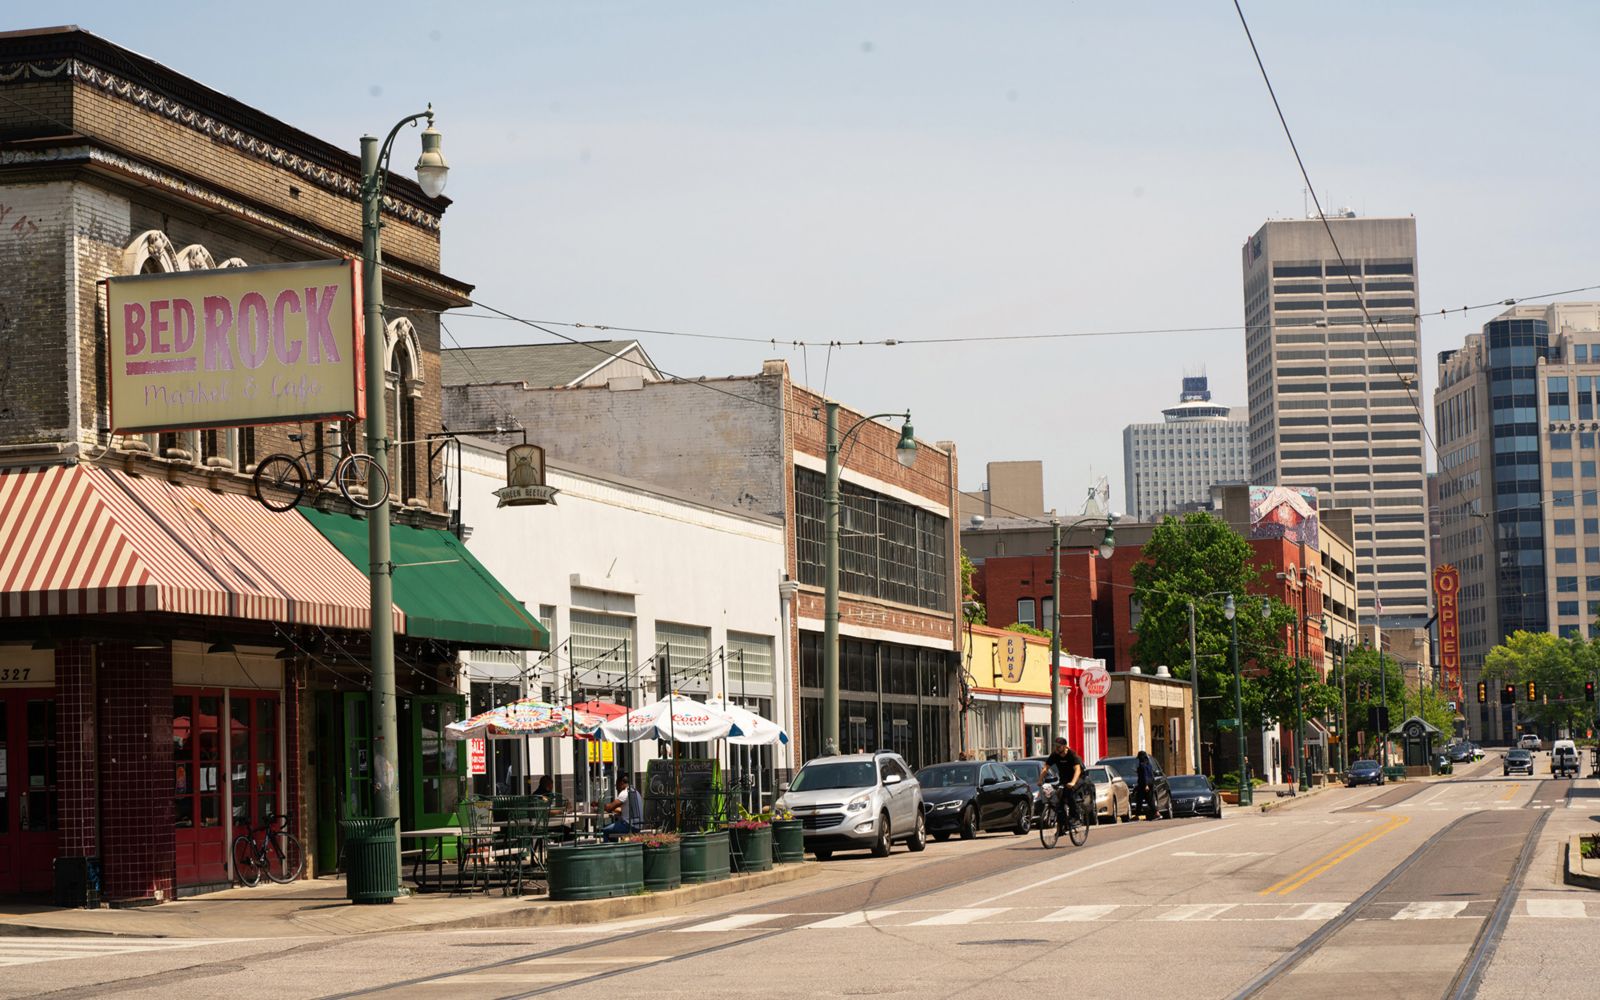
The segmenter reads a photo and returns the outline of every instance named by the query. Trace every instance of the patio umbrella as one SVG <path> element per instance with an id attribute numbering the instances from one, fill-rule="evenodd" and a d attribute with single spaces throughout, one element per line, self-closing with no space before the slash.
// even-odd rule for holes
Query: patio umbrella
<path id="1" fill-rule="evenodd" d="M 691 698 L 673 695 L 601 723 L 599 732 L 602 738 L 614 742 L 623 742 L 653 739 L 698 742 L 725 738 L 740 731 L 730 716 Z"/>
<path id="2" fill-rule="evenodd" d="M 590 735 L 600 723 L 599 717 L 530 699 L 520 699 L 448 725 L 445 729 L 446 738 L 452 740 L 531 737 L 553 738 Z"/>
<path id="3" fill-rule="evenodd" d="M 706 702 L 707 707 L 727 715 L 733 719 L 737 732 L 727 736 L 728 743 L 733 745 L 754 746 L 781 744 L 788 744 L 789 736 L 778 724 L 743 707 L 720 699 L 711 699 Z"/>
<path id="4" fill-rule="evenodd" d="M 572 711 L 598 717 L 602 720 L 608 720 L 624 714 L 627 710 L 624 706 L 611 702 L 596 700 L 577 703 L 571 706 Z"/>

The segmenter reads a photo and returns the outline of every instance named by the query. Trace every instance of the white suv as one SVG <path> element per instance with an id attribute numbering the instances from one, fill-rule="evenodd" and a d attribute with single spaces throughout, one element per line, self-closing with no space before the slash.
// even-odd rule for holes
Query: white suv
<path id="1" fill-rule="evenodd" d="M 1518 748 L 1533 751 L 1538 751 L 1542 749 L 1542 744 L 1540 738 L 1535 734 L 1529 733 L 1523 735 L 1517 744 Z"/>
<path id="2" fill-rule="evenodd" d="M 912 852 L 922 851 L 926 845 L 921 786 L 898 754 L 881 751 L 874 753 L 813 758 L 802 767 L 775 803 L 777 810 L 788 810 L 803 823 L 805 846 L 820 860 L 828 860 L 837 849 L 870 849 L 876 857 L 888 856 L 893 842 L 903 840 Z"/>

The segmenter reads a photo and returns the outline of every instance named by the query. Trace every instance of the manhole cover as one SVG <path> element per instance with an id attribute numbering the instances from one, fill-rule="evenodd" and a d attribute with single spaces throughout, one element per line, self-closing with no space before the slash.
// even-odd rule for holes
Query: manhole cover
<path id="1" fill-rule="evenodd" d="M 988 939 L 958 942 L 966 946 L 1020 946 L 1046 944 L 1049 942 L 1045 939 L 1019 938 L 1002 938 L 998 939 Z"/>

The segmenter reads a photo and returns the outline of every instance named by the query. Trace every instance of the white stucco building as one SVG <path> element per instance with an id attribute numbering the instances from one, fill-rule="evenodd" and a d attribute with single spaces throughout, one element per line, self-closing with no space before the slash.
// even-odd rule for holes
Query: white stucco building
<path id="1" fill-rule="evenodd" d="M 564 703 L 592 700 L 644 704 L 671 689 L 700 698 L 723 694 L 794 731 L 787 635 L 787 603 L 780 595 L 785 557 L 783 520 L 680 498 L 663 489 L 554 465 L 547 468 L 547 484 L 560 490 L 552 505 L 499 507 L 492 491 L 506 485 L 505 448 L 490 442 L 462 437 L 459 451 L 461 516 L 469 548 L 550 632 L 550 653 L 473 653 L 461 681 L 475 712 L 524 694 Z M 491 747 L 488 774 L 473 780 L 480 794 L 548 773 L 581 798 L 587 794 L 584 775 L 610 771 L 610 747 L 593 744 L 585 767 L 582 745 L 569 740 L 534 741 L 525 760 L 519 741 Z M 775 773 L 797 765 L 782 747 L 732 750 L 731 771 L 751 775 L 751 803 L 772 789 Z M 653 741 L 638 743 L 629 769 L 641 774 L 658 749 Z M 447 456 L 448 490 L 457 491 L 455 447 Z"/>

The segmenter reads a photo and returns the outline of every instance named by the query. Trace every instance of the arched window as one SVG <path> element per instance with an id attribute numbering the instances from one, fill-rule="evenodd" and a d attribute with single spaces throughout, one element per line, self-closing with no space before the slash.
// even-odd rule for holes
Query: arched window
<path id="1" fill-rule="evenodd" d="M 417 419 L 417 403 L 422 394 L 422 355 L 416 330 L 409 320 L 403 317 L 388 323 L 385 330 L 386 348 L 386 416 L 393 445 L 390 464 L 393 492 L 404 504 L 423 493 L 422 471 L 426 463 L 427 442 L 421 439 Z"/>

